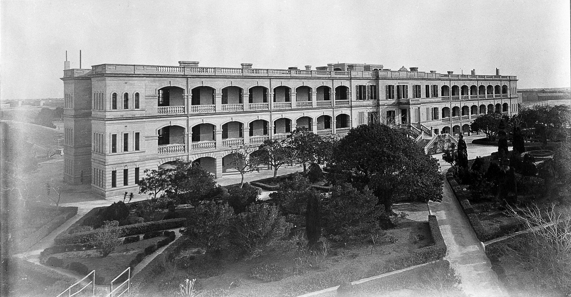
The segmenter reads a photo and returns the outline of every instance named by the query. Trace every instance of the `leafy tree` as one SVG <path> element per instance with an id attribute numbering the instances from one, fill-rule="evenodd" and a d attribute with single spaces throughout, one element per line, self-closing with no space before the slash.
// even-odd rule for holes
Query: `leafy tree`
<path id="1" fill-rule="evenodd" d="M 366 188 L 361 192 L 347 183 L 345 183 L 335 187 L 332 192 L 331 196 L 327 201 L 323 203 L 323 210 L 322 214 L 324 225 L 324 229 L 330 238 L 334 240 L 347 240 L 367 236 L 376 230 L 379 226 L 379 219 L 383 213 L 378 203 L 378 199 L 371 191 Z"/>
<path id="2" fill-rule="evenodd" d="M 366 186 L 373 190 L 379 201 L 385 205 L 385 211 L 390 214 L 393 201 L 398 200 L 424 201 L 431 200 L 440 200 L 442 195 L 442 177 L 438 170 L 437 160 L 425 154 L 421 148 L 415 145 L 414 141 L 401 132 L 381 124 L 363 125 L 351 130 L 347 136 L 340 140 L 334 151 L 334 160 L 348 182 L 352 183 L 355 188 L 362 189 Z"/>
<path id="3" fill-rule="evenodd" d="M 188 236 L 199 245 L 205 247 L 209 253 L 212 252 L 217 252 L 226 249 L 229 245 L 228 236 L 229 236 L 231 220 L 234 218 L 234 210 L 227 204 L 218 204 L 211 202 L 199 205 L 196 209 L 195 213 L 188 217 L 187 227 L 183 234 Z"/>
<path id="4" fill-rule="evenodd" d="M 228 191 L 229 195 L 228 199 L 228 203 L 234 210 L 236 214 L 241 213 L 245 211 L 247 207 L 256 201 L 258 196 L 258 189 L 248 184 L 245 184 L 244 187 L 238 188 L 230 188 Z"/>
<path id="5" fill-rule="evenodd" d="M 293 131 L 288 139 L 288 143 L 292 148 L 294 152 L 294 156 L 296 160 L 302 164 L 304 172 L 307 170 L 306 165 L 309 163 L 313 163 L 317 161 L 321 150 L 323 141 L 320 136 L 312 132 L 305 128 L 301 128 Z"/>
<path id="6" fill-rule="evenodd" d="M 234 149 L 230 155 L 230 160 L 228 166 L 237 170 L 241 175 L 240 187 L 242 187 L 244 183 L 244 175 L 249 172 L 256 170 L 261 161 L 254 156 L 250 154 L 256 149 L 251 146 L 244 146 Z"/>
<path id="7" fill-rule="evenodd" d="M 316 163 L 312 163 L 309 168 L 309 170 L 307 174 L 307 176 L 310 182 L 315 183 L 320 181 L 323 180 L 324 176 L 323 172 L 320 166 Z"/>
<path id="8" fill-rule="evenodd" d="M 274 172 L 273 177 L 276 178 L 278 170 L 282 165 L 289 163 L 294 156 L 293 150 L 285 141 L 281 140 L 267 140 L 262 144 L 261 144 L 257 151 L 254 152 L 250 155 L 259 160 L 261 164 L 265 164 L 273 168 Z"/>
<path id="9" fill-rule="evenodd" d="M 321 222 L 320 199 L 320 194 L 313 192 L 307 200 L 306 223 L 306 234 L 310 248 L 313 248 L 316 244 L 321 236 Z"/>
<path id="10" fill-rule="evenodd" d="M 160 194 L 169 188 L 169 180 L 170 170 L 160 168 L 157 170 L 151 170 L 147 169 L 144 171 L 145 175 L 139 182 L 139 192 L 149 194 L 152 198 L 157 199 L 159 194 Z"/>
<path id="11" fill-rule="evenodd" d="M 102 257 L 106 257 L 108 255 L 118 246 L 122 244 L 120 237 L 121 235 L 121 231 L 118 227 L 120 223 L 117 221 L 105 221 L 103 227 L 99 228 L 94 236 L 93 244 L 99 249 Z"/>
<path id="12" fill-rule="evenodd" d="M 477 117 L 471 125 L 471 130 L 475 132 L 482 132 L 486 134 L 487 139 L 493 141 L 496 139 L 499 125 L 501 121 L 505 116 L 499 113 L 490 113 L 492 114 L 487 114 Z"/>
<path id="13" fill-rule="evenodd" d="M 201 201 L 212 195 L 216 190 L 216 183 L 212 175 L 201 167 L 197 165 L 194 165 L 187 168 L 186 173 L 180 181 L 180 186 L 181 192 L 178 198 L 181 202 L 197 205 Z"/>
<path id="14" fill-rule="evenodd" d="M 283 238 L 288 235 L 291 228 L 291 224 L 287 223 L 284 217 L 279 214 L 278 207 L 265 204 L 254 204 L 249 206 L 246 211 L 236 216 L 231 225 L 231 241 L 235 246 L 243 251 L 250 257 L 256 257 L 261 255 L 269 248 L 277 244 Z"/>
<path id="15" fill-rule="evenodd" d="M 51 109 L 47 108 L 42 108 L 34 120 L 34 123 L 44 126 L 52 128 L 53 128 L 57 127 L 53 124 L 53 112 Z"/>
<path id="16" fill-rule="evenodd" d="M 299 173 L 295 173 L 289 178 L 281 183 L 278 191 L 270 194 L 271 200 L 279 206 L 281 212 L 286 215 L 301 215 L 305 212 L 305 208 L 307 203 L 307 194 L 311 192 L 309 190 L 311 185 L 308 179 Z"/>
<path id="17" fill-rule="evenodd" d="M 558 105 L 554 106 L 544 105 L 534 105 L 533 107 L 521 109 L 517 117 L 522 120 L 521 121 L 522 126 L 529 128 L 536 128 L 536 135 L 554 141 L 565 137 L 565 131 L 571 122 L 571 108 L 566 105 Z"/>

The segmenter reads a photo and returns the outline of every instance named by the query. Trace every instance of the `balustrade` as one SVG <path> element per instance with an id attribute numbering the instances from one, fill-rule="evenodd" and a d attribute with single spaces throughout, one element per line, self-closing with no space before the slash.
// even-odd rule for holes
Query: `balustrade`
<path id="1" fill-rule="evenodd" d="M 291 109 L 292 107 L 292 103 L 290 102 L 274 102 L 274 106 L 273 104 L 274 109 Z"/>
<path id="2" fill-rule="evenodd" d="M 221 108 L 223 112 L 230 112 L 243 111 L 244 109 L 244 105 L 242 104 L 222 104 Z"/>
<path id="3" fill-rule="evenodd" d="M 317 130 L 317 134 L 320 135 L 328 135 L 332 133 L 332 129 L 320 129 L 322 130 Z"/>
<path id="4" fill-rule="evenodd" d="M 259 135 L 257 136 L 250 136 L 249 139 L 249 143 L 252 144 L 262 144 L 264 141 L 269 139 L 269 135 Z"/>
<path id="5" fill-rule="evenodd" d="M 317 102 L 317 106 L 320 107 L 331 107 L 332 105 L 331 101 L 329 100 L 318 100 Z"/>
<path id="6" fill-rule="evenodd" d="M 274 134 L 272 138 L 272 139 L 276 140 L 280 140 L 285 139 L 291 134 L 287 133 L 280 133 L 278 134 Z"/>
<path id="7" fill-rule="evenodd" d="M 252 110 L 269 110 L 269 103 L 249 103 L 249 109 Z"/>
<path id="8" fill-rule="evenodd" d="M 184 144 L 169 144 L 167 145 L 160 145 L 158 148 L 158 153 L 161 154 L 167 154 L 180 153 L 184 153 L 186 149 L 186 145 Z"/>
<path id="9" fill-rule="evenodd" d="M 231 139 L 223 139 L 222 142 L 222 146 L 227 147 L 233 147 L 242 146 L 244 143 L 244 139 L 242 138 L 235 138 Z"/>
<path id="10" fill-rule="evenodd" d="M 297 101 L 296 103 L 296 107 L 301 108 L 310 107 L 314 106 L 312 104 L 312 101 Z"/>
<path id="11" fill-rule="evenodd" d="M 158 114 L 184 114 L 185 112 L 185 106 L 158 106 L 157 110 Z"/>
<path id="12" fill-rule="evenodd" d="M 338 106 L 348 106 L 349 104 L 349 100 L 335 100 L 335 105 Z"/>
<path id="13" fill-rule="evenodd" d="M 195 150 L 212 149 L 216 148 L 216 141 L 200 141 L 196 142 L 193 142 L 192 145 L 192 149 Z"/>
<path id="14" fill-rule="evenodd" d="M 215 105 L 192 105 L 191 108 L 191 113 L 213 113 L 217 110 L 215 110 Z"/>

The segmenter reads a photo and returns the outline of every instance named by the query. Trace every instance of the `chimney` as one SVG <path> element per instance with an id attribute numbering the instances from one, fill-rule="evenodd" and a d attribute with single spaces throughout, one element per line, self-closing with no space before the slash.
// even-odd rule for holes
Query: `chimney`
<path id="1" fill-rule="evenodd" d="M 435 74 L 437 72 L 434 70 L 430 70 L 431 75 L 432 74 Z"/>
<path id="2" fill-rule="evenodd" d="M 64 62 L 64 70 L 66 70 L 70 69 L 70 61 L 68 61 L 67 52 L 66 50 L 66 58 Z"/>
<path id="3" fill-rule="evenodd" d="M 253 64 L 251 63 L 241 63 L 241 66 L 243 70 L 248 69 L 252 69 Z"/>
<path id="4" fill-rule="evenodd" d="M 500 75 L 500 71 L 497 67 L 496 69 L 496 76 L 499 76 Z"/>
<path id="5" fill-rule="evenodd" d="M 471 75 L 476 75 L 475 69 L 472 69 L 471 71 Z"/>
<path id="6" fill-rule="evenodd" d="M 448 75 L 452 75 L 453 73 L 453 71 L 447 71 Z"/>
<path id="7" fill-rule="evenodd" d="M 311 65 L 305 65 L 305 70 L 310 71 L 311 69 Z"/>
<path id="8" fill-rule="evenodd" d="M 413 72 L 418 72 L 418 67 L 410 67 L 410 71 Z"/>
<path id="9" fill-rule="evenodd" d="M 180 67 L 198 67 L 199 65 L 199 61 L 178 61 Z"/>

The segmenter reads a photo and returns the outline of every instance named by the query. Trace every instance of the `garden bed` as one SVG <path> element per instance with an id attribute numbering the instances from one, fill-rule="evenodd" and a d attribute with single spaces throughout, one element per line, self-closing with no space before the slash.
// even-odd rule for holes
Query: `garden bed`
<path id="1" fill-rule="evenodd" d="M 198 278 L 196 288 L 215 295 L 232 296 L 293 296 L 392 271 L 442 258 L 447 252 L 435 218 L 431 216 L 428 222 L 419 222 L 405 219 L 394 229 L 386 230 L 382 236 L 376 238 L 374 245 L 371 241 L 361 243 L 331 244 L 323 253 L 313 254 L 293 249 L 283 253 L 273 253 L 250 260 L 236 260 L 235 255 L 228 253 L 214 259 L 202 254 L 198 247 L 184 237 L 165 251 L 164 256 L 171 261 L 154 259 L 163 263 L 150 264 L 143 277 L 139 278 L 141 293 L 152 295 L 178 291 L 178 286 L 186 279 Z"/>

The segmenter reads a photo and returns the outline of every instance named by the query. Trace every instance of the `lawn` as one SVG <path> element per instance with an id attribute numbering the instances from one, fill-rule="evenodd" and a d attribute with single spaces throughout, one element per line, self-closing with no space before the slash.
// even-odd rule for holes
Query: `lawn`
<path id="1" fill-rule="evenodd" d="M 111 254 L 106 257 L 101 257 L 98 250 L 77 251 L 53 254 L 45 258 L 54 257 L 63 260 L 63 267 L 67 267 L 71 262 L 78 262 L 85 265 L 90 269 L 88 271 L 95 270 L 98 277 L 102 277 L 103 279 L 101 284 L 106 284 L 127 268 L 132 260 L 147 247 L 154 244 L 167 237 L 161 236 L 156 237 L 118 246 Z"/>
<path id="2" fill-rule="evenodd" d="M 208 296 L 295 296 L 305 293 L 376 275 L 429 261 L 414 254 L 424 247 L 435 245 L 427 221 L 420 222 L 409 219 L 403 219 L 396 228 L 385 231 L 373 241 L 369 240 L 359 243 L 340 244 L 330 243 L 327 248 L 318 253 L 310 253 L 295 246 L 275 251 L 267 255 L 249 260 L 238 260 L 230 251 L 218 257 L 210 257 L 202 254 L 200 249 L 184 238 L 177 249 L 167 256 L 173 260 L 162 264 L 153 272 L 154 276 L 140 287 L 140 296 L 150 296 L 177 292 L 179 285 L 186 279 L 198 279 L 195 287 Z"/>

